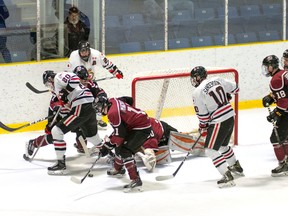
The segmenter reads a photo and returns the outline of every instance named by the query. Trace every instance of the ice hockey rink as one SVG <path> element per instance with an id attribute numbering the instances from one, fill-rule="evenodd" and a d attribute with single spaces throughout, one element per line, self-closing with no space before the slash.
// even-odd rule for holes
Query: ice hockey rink
<path id="1" fill-rule="evenodd" d="M 161 175 L 169 175 L 173 173 L 186 155 L 175 151 L 172 154 L 173 163 L 157 166 L 153 173 L 148 173 L 140 162 L 139 169 L 143 184 L 144 192 L 123 193 L 122 186 L 130 181 L 127 175 L 120 179 L 106 176 L 106 171 L 109 167 L 104 158 L 97 163 L 92 171 L 94 178 L 87 177 L 82 184 L 76 184 L 70 180 L 71 176 L 75 176 L 81 180 L 96 158 L 87 158 L 83 155 L 79 155 L 73 146 L 75 134 L 67 134 L 65 138 L 68 144 L 67 149 L 67 168 L 71 173 L 66 176 L 49 176 L 46 168 L 55 162 L 55 153 L 52 145 L 41 148 L 32 163 L 26 161 L 22 158 L 25 147 L 25 142 L 42 134 L 42 131 L 7 134 L 0 135 L 0 155 L 1 159 L 0 172 L 0 216 L 7 216 L 137 216 L 171 216 L 178 215 L 183 216 L 194 215 L 198 216 L 219 215 L 227 215 L 242 216 L 246 214 L 269 215 L 287 214 L 288 186 L 288 177 L 271 177 L 271 170 L 277 166 L 272 146 L 269 141 L 270 134 L 272 130 L 272 124 L 266 121 L 267 109 L 239 110 L 239 145 L 233 149 L 244 170 L 245 177 L 235 179 L 236 187 L 219 189 L 216 183 L 221 177 L 208 157 L 188 157 L 175 178 L 164 181 L 156 181 L 155 177 Z M 99 131 L 103 137 L 107 131 Z"/>

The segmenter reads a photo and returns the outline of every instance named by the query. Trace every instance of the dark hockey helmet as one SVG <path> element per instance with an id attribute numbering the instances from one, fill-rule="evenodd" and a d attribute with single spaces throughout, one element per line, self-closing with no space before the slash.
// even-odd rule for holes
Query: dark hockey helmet
<path id="1" fill-rule="evenodd" d="M 54 78 L 56 74 L 54 71 L 50 70 L 46 70 L 45 72 L 44 70 L 43 77 L 43 84 L 45 85 L 48 83 L 46 82 L 51 82 L 49 78 L 55 79 Z"/>
<path id="2" fill-rule="evenodd" d="M 89 74 L 87 70 L 84 66 L 81 65 L 81 66 L 74 67 L 76 68 L 73 70 L 73 74 L 74 72 L 79 78 L 83 80 L 87 80 L 89 76 Z"/>
<path id="3" fill-rule="evenodd" d="M 78 45 L 78 51 L 80 58 L 86 62 L 88 62 L 91 52 L 90 49 L 90 43 L 87 41 L 80 41 Z"/>
<path id="4" fill-rule="evenodd" d="M 269 72 L 269 67 L 270 65 L 273 69 L 278 69 L 279 67 L 279 60 L 277 56 L 273 55 L 268 55 L 270 56 L 265 57 L 262 62 L 262 74 L 267 77 L 272 76 L 271 72 Z"/>
<path id="5" fill-rule="evenodd" d="M 288 68 L 288 49 L 286 49 L 283 53 L 283 55 L 281 59 L 281 65 L 286 71 Z"/>
<path id="6" fill-rule="evenodd" d="M 205 78 L 206 80 L 207 74 L 207 70 L 202 66 L 199 66 L 195 67 L 191 70 L 190 75 L 191 84 L 195 87 L 198 87 Z"/>
<path id="7" fill-rule="evenodd" d="M 101 96 L 102 97 L 97 97 L 94 101 L 93 106 L 97 113 L 101 113 L 103 115 L 107 115 L 107 112 L 105 112 L 105 107 L 106 109 L 107 105 L 109 110 L 110 104 L 109 99 L 107 97 Z"/>

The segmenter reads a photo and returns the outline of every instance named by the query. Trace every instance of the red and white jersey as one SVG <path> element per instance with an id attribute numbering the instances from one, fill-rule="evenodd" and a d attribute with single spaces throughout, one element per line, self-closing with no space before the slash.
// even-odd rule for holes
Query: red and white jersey
<path id="1" fill-rule="evenodd" d="M 109 101 L 111 105 L 107 114 L 108 119 L 110 123 L 114 130 L 110 137 L 110 142 L 115 145 L 119 146 L 119 145 L 123 144 L 124 140 L 127 135 L 129 135 L 129 131 L 136 130 L 141 130 L 146 129 L 151 127 L 150 119 L 149 118 L 145 112 L 137 108 L 131 106 L 119 99 L 115 98 L 110 98 Z"/>
<path id="2" fill-rule="evenodd" d="M 227 93 L 234 94 L 238 93 L 239 89 L 236 83 L 232 81 L 218 77 L 213 77 L 203 80 L 202 82 L 195 90 L 193 94 L 194 109 L 201 125 L 212 124 L 222 122 L 235 115 L 235 113 L 230 103 L 227 99 Z"/>
<path id="3" fill-rule="evenodd" d="M 81 59 L 78 50 L 73 51 L 70 55 L 68 62 L 67 67 L 65 71 L 69 72 L 73 72 L 74 68 L 78 66 L 85 66 L 88 71 L 90 71 L 94 72 L 96 78 L 97 67 L 102 67 L 106 69 L 111 73 L 113 74 L 115 70 L 116 66 L 102 53 L 99 51 L 95 49 L 90 48 L 90 54 L 89 58 L 87 62 Z"/>
<path id="4" fill-rule="evenodd" d="M 274 97 L 276 100 L 277 107 L 282 110 L 288 112 L 288 71 L 280 70 L 273 75 L 271 80 L 270 81 L 270 88 Z"/>
<path id="5" fill-rule="evenodd" d="M 54 91 L 58 98 L 61 98 L 61 91 L 65 89 L 68 93 L 67 98 L 69 101 L 71 105 L 71 107 L 74 107 L 80 104 L 91 103 L 95 100 L 94 99 L 93 95 L 90 90 L 81 84 L 79 78 L 76 74 L 68 72 L 60 72 L 62 73 L 57 73 L 55 77 L 54 78 Z"/>

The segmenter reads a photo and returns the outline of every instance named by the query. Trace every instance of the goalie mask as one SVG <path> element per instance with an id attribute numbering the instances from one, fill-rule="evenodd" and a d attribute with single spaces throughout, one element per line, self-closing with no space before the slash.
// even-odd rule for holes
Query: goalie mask
<path id="1" fill-rule="evenodd" d="M 53 89 L 53 85 L 54 81 L 53 82 L 55 75 L 56 77 L 56 73 L 53 72 L 55 71 L 50 70 L 46 70 L 45 72 L 44 70 L 43 77 L 43 84 L 47 87 L 51 89 Z"/>
<path id="2" fill-rule="evenodd" d="M 80 41 L 78 45 L 78 51 L 80 58 L 86 62 L 88 62 L 91 52 L 90 49 L 90 45 L 88 41 Z"/>
<path id="3" fill-rule="evenodd" d="M 262 62 L 262 66 L 261 70 L 263 75 L 267 77 L 272 76 L 272 74 L 274 71 L 274 70 L 279 68 L 279 60 L 277 56 L 273 55 L 268 55 L 270 56 L 265 57 Z"/>
<path id="4" fill-rule="evenodd" d="M 207 71 L 204 67 L 200 66 L 196 66 L 198 67 L 195 67 L 191 70 L 190 75 L 190 79 L 192 86 L 197 87 L 199 86 L 204 79 L 206 79 L 207 75 Z"/>

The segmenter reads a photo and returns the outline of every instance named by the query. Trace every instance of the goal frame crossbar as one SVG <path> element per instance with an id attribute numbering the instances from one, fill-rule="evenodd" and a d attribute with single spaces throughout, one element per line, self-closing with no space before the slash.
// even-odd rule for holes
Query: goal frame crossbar
<path id="1" fill-rule="evenodd" d="M 159 74 L 155 75 L 155 74 L 143 76 L 136 77 L 132 80 L 131 89 L 131 94 L 134 100 L 134 106 L 138 107 L 137 106 L 137 102 L 136 93 L 137 89 L 136 85 L 138 82 L 145 81 L 161 79 L 177 78 L 181 78 L 190 77 L 190 72 L 180 72 L 182 73 L 164 74 Z M 214 75 L 218 74 L 233 73 L 234 75 L 235 81 L 238 85 L 239 83 L 239 75 L 237 70 L 232 68 L 225 68 L 221 69 L 213 69 L 207 70 L 208 75 Z M 234 134 L 234 145 L 238 145 L 238 107 L 239 95 L 237 94 L 236 93 L 234 102 L 235 112 Z"/>

